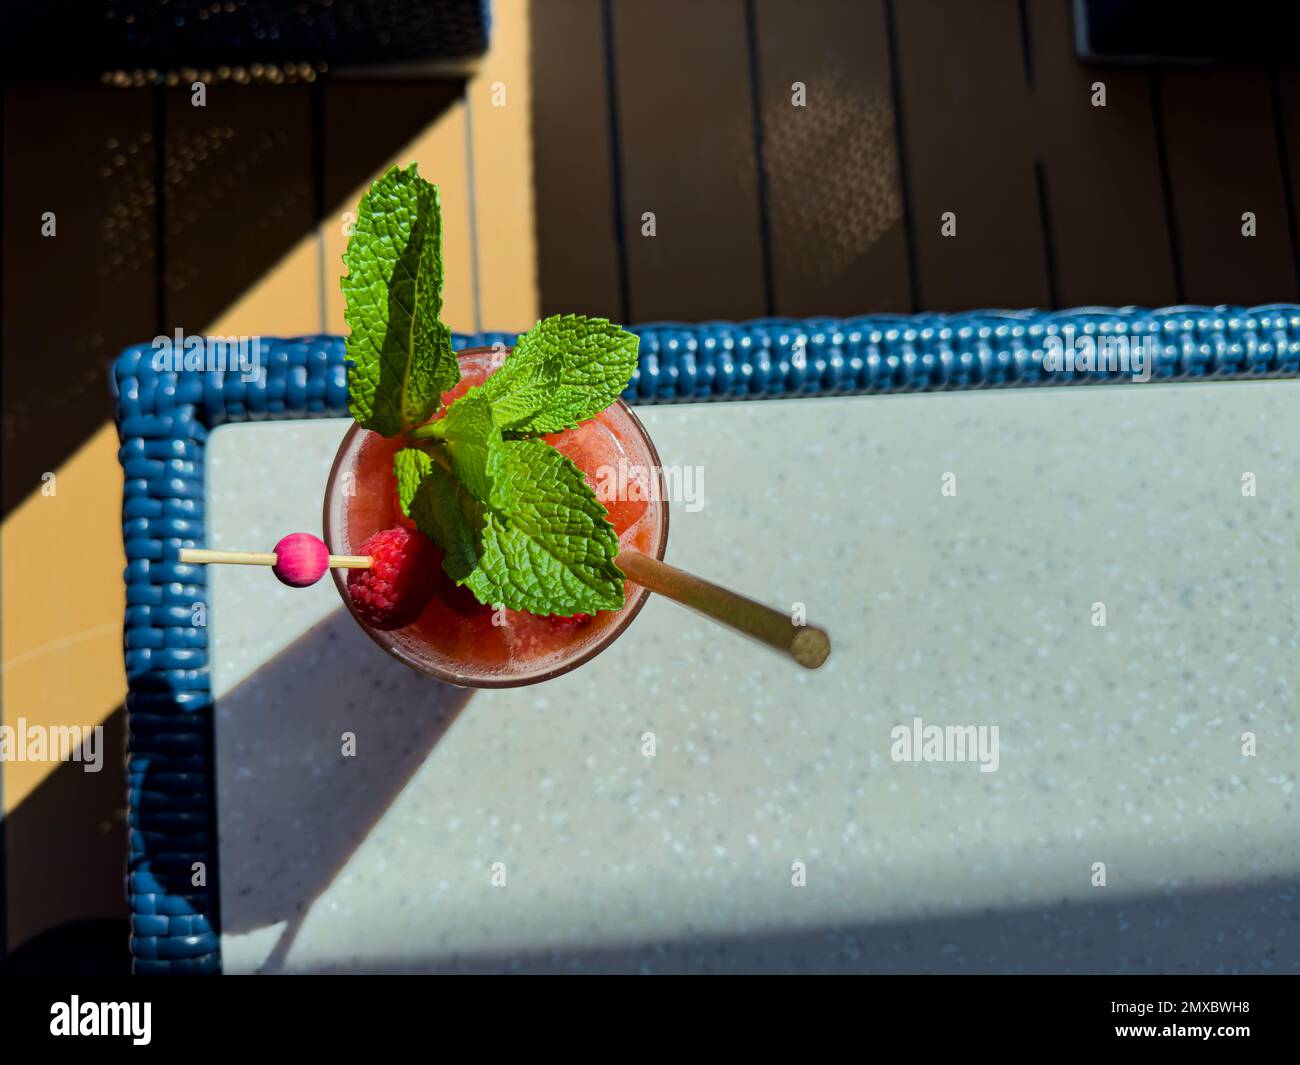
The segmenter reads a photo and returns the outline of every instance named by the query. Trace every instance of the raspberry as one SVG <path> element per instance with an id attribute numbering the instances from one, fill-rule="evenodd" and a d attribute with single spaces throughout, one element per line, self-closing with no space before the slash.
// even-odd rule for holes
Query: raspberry
<path id="1" fill-rule="evenodd" d="M 373 562 L 369 569 L 350 569 L 347 584 L 351 601 L 361 619 L 375 629 L 388 630 L 403 628 L 418 618 L 436 590 L 441 572 L 440 553 L 430 540 L 421 533 L 400 526 L 375 533 L 357 548 L 356 554 L 372 556 Z"/>

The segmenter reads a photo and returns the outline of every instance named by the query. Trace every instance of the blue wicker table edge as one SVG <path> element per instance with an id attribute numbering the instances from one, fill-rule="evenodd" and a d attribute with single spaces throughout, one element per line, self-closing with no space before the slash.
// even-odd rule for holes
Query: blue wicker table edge
<path id="1" fill-rule="evenodd" d="M 284 340 L 261 338 L 257 374 L 244 381 L 239 370 L 157 369 L 152 344 L 135 345 L 114 362 L 112 382 L 124 480 L 122 521 L 126 562 L 125 665 L 127 678 L 129 851 L 127 876 L 133 968 L 140 975 L 220 972 L 219 897 L 211 696 L 206 623 L 207 592 L 204 568 L 177 562 L 179 548 L 206 545 L 204 446 L 209 430 L 226 423 L 346 416 L 348 399 L 342 337 L 310 336 Z M 1276 304 L 1261 307 L 1077 308 L 1066 311 L 983 311 L 955 314 L 648 324 L 634 328 L 641 338 L 640 366 L 624 397 L 633 404 L 914 392 L 1121 382 L 1131 376 L 1111 369 L 1052 371 L 1042 365 L 1049 336 L 1141 337 L 1151 353 L 1152 381 L 1255 380 L 1300 377 L 1300 305 Z M 455 348 L 514 343 L 514 333 L 455 334 Z"/>

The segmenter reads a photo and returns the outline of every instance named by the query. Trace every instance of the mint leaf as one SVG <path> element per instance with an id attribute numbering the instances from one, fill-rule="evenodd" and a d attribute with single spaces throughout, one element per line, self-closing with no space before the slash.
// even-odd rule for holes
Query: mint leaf
<path id="1" fill-rule="evenodd" d="M 482 523 L 482 508 L 447 471 L 422 450 L 407 448 L 395 454 L 394 463 L 402 512 L 415 521 L 418 528 L 444 550 L 443 569 L 450 577 L 460 583 L 475 570 L 478 557 L 478 529 Z"/>
<path id="2" fill-rule="evenodd" d="M 427 428 L 433 438 L 444 441 L 455 473 L 475 498 L 502 510 L 508 509 L 509 501 L 503 436 L 494 421 L 492 406 L 479 387 L 466 393 L 449 407 L 445 416 Z"/>
<path id="3" fill-rule="evenodd" d="M 605 511 L 576 465 L 554 448 L 537 440 L 503 441 L 504 479 L 513 506 L 509 511 L 482 503 L 454 476 L 423 451 L 407 448 L 394 458 L 402 509 L 445 551 L 444 569 L 454 580 L 469 587 L 480 602 L 541 614 L 575 614 L 622 608 L 624 604 L 624 577 L 615 564 L 620 544 Z"/>
<path id="4" fill-rule="evenodd" d="M 460 380 L 457 360 L 451 348 L 450 330 L 440 322 L 443 280 L 439 189 L 421 179 L 414 163 L 408 169 L 390 168 L 362 198 L 344 259 L 349 272 L 340 281 L 346 301 L 345 319 L 352 332 L 346 342 L 351 413 L 358 423 L 385 436 L 395 436 L 426 420 L 439 406 L 441 394 Z"/>
<path id="5" fill-rule="evenodd" d="M 421 482 L 430 473 L 431 461 L 430 456 L 422 450 L 411 448 L 405 448 L 394 455 L 394 471 L 397 483 L 400 507 L 407 517 L 411 517 L 411 505 Z"/>
<path id="6" fill-rule="evenodd" d="M 496 603 L 537 614 L 573 614 L 618 609 L 624 605 L 624 577 L 614 563 L 620 544 L 605 510 L 574 463 L 541 440 L 513 440 L 505 442 L 506 470 L 513 507 L 508 516 L 489 508 L 483 517 L 477 566 L 464 582 L 482 603 Z"/>
<path id="7" fill-rule="evenodd" d="M 627 386 L 636 367 L 639 338 L 604 319 L 591 319 L 576 314 L 546 318 L 518 338 L 513 352 L 482 387 L 483 394 L 491 401 L 496 425 L 510 436 L 533 436 L 562 431 L 596 415 L 616 399 Z"/>

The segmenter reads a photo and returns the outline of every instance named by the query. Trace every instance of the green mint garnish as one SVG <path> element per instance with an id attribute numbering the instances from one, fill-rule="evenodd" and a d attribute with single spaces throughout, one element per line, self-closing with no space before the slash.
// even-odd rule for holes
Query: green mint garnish
<path id="1" fill-rule="evenodd" d="M 605 320 L 570 315 L 547 318 L 519 337 L 512 355 L 483 385 L 469 390 L 432 423 L 442 395 L 460 379 L 448 329 L 440 322 L 442 280 L 439 191 L 419 177 L 415 167 L 389 170 L 363 198 L 345 260 L 350 272 L 342 281 L 347 302 L 350 409 L 358 423 L 385 436 L 404 435 L 409 445 L 395 454 L 394 465 L 401 508 L 444 552 L 443 570 L 483 603 L 541 614 L 592 613 L 624 606 L 624 577 L 615 563 L 620 543 L 604 509 L 576 464 L 537 437 L 571 428 L 603 411 L 626 387 L 637 365 L 638 338 Z"/>
<path id="2" fill-rule="evenodd" d="M 603 507 L 575 464 L 550 445 L 538 440 L 509 440 L 505 445 L 509 494 L 513 504 L 507 515 L 489 507 L 483 517 L 477 567 L 465 582 L 480 601 L 539 614 L 573 614 L 618 609 L 624 605 L 624 576 L 615 564 L 620 542 Z"/>
<path id="3" fill-rule="evenodd" d="M 458 583 L 462 583 L 476 570 L 478 558 L 478 531 L 483 521 L 483 508 L 448 471 L 436 463 L 423 450 L 408 448 L 397 453 L 394 462 L 402 511 L 416 522 L 417 527 L 444 550 L 443 570 Z"/>
<path id="4" fill-rule="evenodd" d="M 502 431 L 513 436 L 536 436 L 562 431 L 596 415 L 614 401 L 626 387 L 637 364 L 638 338 L 605 320 L 565 314 L 544 319 L 518 338 L 514 351 L 501 368 L 481 387 L 492 404 L 495 421 Z"/>
<path id="5" fill-rule="evenodd" d="M 483 385 L 471 389 L 449 407 L 444 417 L 407 434 L 444 462 L 433 462 L 421 482 L 421 494 L 402 504 L 419 528 L 449 553 L 443 568 L 482 602 L 543 614 L 589 613 L 623 606 L 623 576 L 615 565 L 619 542 L 605 511 L 578 468 L 562 454 L 534 437 L 570 428 L 602 411 L 624 390 L 636 366 L 638 338 L 607 321 L 569 315 L 545 319 L 519 338 L 513 353 Z"/>
<path id="6" fill-rule="evenodd" d="M 345 319 L 351 330 L 346 347 L 351 412 L 356 422 L 385 436 L 396 436 L 422 423 L 438 409 L 441 395 L 460 379 L 449 330 L 441 321 L 443 277 L 439 189 L 421 179 L 414 164 L 405 170 L 393 166 L 362 198 L 344 259 L 349 272 L 340 280 L 346 301 Z"/>
<path id="7" fill-rule="evenodd" d="M 490 503 L 500 509 L 508 509 L 504 443 L 501 431 L 494 422 L 492 406 L 480 389 L 472 389 L 449 407 L 444 418 L 429 426 L 438 430 L 434 438 L 443 441 L 454 472 L 470 493 L 481 502 Z"/>
<path id="8" fill-rule="evenodd" d="M 420 449 L 404 449 L 394 459 L 403 511 L 446 552 L 443 569 L 455 580 L 469 588 L 480 602 L 541 614 L 569 615 L 622 608 L 624 601 L 624 576 L 615 564 L 620 543 L 604 508 L 587 483 L 581 470 L 560 452 L 540 440 L 504 441 L 504 476 L 511 505 L 507 510 L 485 504 L 470 493 L 465 485 Z"/>

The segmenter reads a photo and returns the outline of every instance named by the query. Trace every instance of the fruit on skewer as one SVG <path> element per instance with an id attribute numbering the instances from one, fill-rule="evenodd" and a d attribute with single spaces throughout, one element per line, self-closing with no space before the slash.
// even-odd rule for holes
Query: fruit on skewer
<path id="1" fill-rule="evenodd" d="M 347 584 L 350 599 L 359 616 L 374 628 L 388 630 L 402 628 L 416 619 L 434 594 L 441 572 L 441 555 L 424 534 L 402 527 L 376 532 L 362 544 L 358 555 L 332 555 L 322 540 L 308 533 L 293 533 L 282 538 L 271 552 L 244 552 L 183 548 L 179 553 L 180 562 L 206 564 L 216 563 L 269 566 L 282 584 L 300 589 L 314 584 L 331 568 L 349 569 Z"/>
<path id="2" fill-rule="evenodd" d="M 329 568 L 370 569 L 373 560 L 367 555 L 332 556 L 323 541 L 308 533 L 292 533 L 282 538 L 271 552 L 220 551 L 183 547 L 179 552 L 179 561 L 185 563 L 255 565 L 269 566 L 281 582 L 292 587 L 306 587 L 316 583 Z"/>

